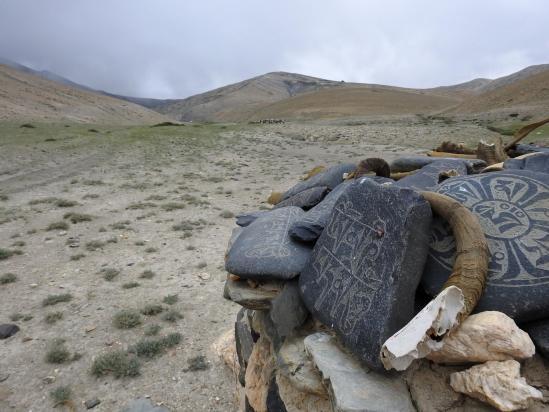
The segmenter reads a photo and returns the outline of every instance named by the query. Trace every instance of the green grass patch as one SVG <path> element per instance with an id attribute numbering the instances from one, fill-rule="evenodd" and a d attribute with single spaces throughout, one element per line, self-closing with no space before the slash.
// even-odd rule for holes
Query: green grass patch
<path id="1" fill-rule="evenodd" d="M 114 280 L 120 273 L 120 270 L 113 268 L 105 268 L 100 271 L 100 272 L 105 280 L 110 281 Z"/>
<path id="2" fill-rule="evenodd" d="M 135 288 L 140 286 L 140 283 L 133 281 L 131 282 L 129 282 L 122 284 L 122 288 L 125 289 L 130 289 Z"/>
<path id="3" fill-rule="evenodd" d="M 140 364 L 136 357 L 130 355 L 122 350 L 119 350 L 97 356 L 92 363 L 91 374 L 96 377 L 100 377 L 108 375 L 112 375 L 116 378 L 133 377 L 140 375 Z"/>
<path id="4" fill-rule="evenodd" d="M 183 209 L 185 208 L 185 204 L 176 202 L 168 202 L 170 203 L 163 204 L 162 203 L 161 208 L 166 211 L 171 211 Z"/>
<path id="5" fill-rule="evenodd" d="M 162 319 L 168 322 L 175 323 L 179 320 L 183 318 L 183 315 L 178 311 L 174 309 L 169 309 L 162 317 Z"/>
<path id="6" fill-rule="evenodd" d="M 5 260 L 10 258 L 15 255 L 21 255 L 23 252 L 19 250 L 0 248 L 0 260 Z"/>
<path id="7" fill-rule="evenodd" d="M 70 406 L 71 402 L 72 391 L 69 386 L 60 386 L 50 392 L 50 397 L 54 403 L 53 407 L 55 408 L 59 406 Z"/>
<path id="8" fill-rule="evenodd" d="M 139 312 L 132 310 L 121 310 L 114 315 L 113 320 L 113 324 L 116 328 L 121 329 L 130 329 L 135 327 L 141 324 L 142 322 Z"/>
<path id="9" fill-rule="evenodd" d="M 42 302 L 42 306 L 51 306 L 55 305 L 59 303 L 63 303 L 71 301 L 73 297 L 70 293 L 66 293 L 64 294 L 50 295 L 45 298 Z"/>
<path id="10" fill-rule="evenodd" d="M 48 231 L 60 230 L 64 230 L 64 231 L 69 229 L 69 225 L 67 222 L 63 221 L 57 221 L 59 222 L 54 222 L 48 225 L 49 226 L 45 229 Z"/>
<path id="11" fill-rule="evenodd" d="M 170 348 L 175 346 L 181 342 L 182 337 L 180 333 L 172 333 L 167 336 L 155 339 L 151 338 L 146 338 L 141 340 L 134 345 L 130 347 L 128 351 L 135 354 L 140 357 L 151 358 L 160 355 L 164 353 L 166 349 Z"/>
<path id="12" fill-rule="evenodd" d="M 81 253 L 73 255 L 70 258 L 71 261 L 76 261 L 80 260 L 86 256 L 85 254 Z"/>
<path id="13" fill-rule="evenodd" d="M 17 275 L 16 275 L 13 273 L 6 273 L 0 276 L 0 284 L 4 285 L 6 284 L 13 283 L 17 281 Z"/>
<path id="14" fill-rule="evenodd" d="M 152 324 L 145 327 L 144 332 L 145 335 L 148 336 L 156 336 L 162 328 L 160 325 L 156 324 Z"/>
<path id="15" fill-rule="evenodd" d="M 98 240 L 94 240 L 87 242 L 85 245 L 86 250 L 91 251 L 95 251 L 103 248 L 106 244 L 106 242 Z"/>
<path id="16" fill-rule="evenodd" d="M 175 295 L 168 295 L 163 298 L 163 303 L 170 305 L 172 305 L 178 302 L 179 300 L 179 298 L 177 294 L 173 294 Z"/>
<path id="17" fill-rule="evenodd" d="M 62 319 L 63 317 L 63 313 L 61 312 L 51 312 L 47 314 L 46 315 L 44 318 L 45 323 L 49 324 L 53 324 Z"/>
<path id="18" fill-rule="evenodd" d="M 153 316 L 159 314 L 163 312 L 165 308 L 162 305 L 158 304 L 147 304 L 140 310 L 141 314 L 148 316 Z"/>
<path id="19" fill-rule="evenodd" d="M 48 344 L 45 359 L 47 363 L 57 364 L 61 364 L 66 362 L 71 359 L 71 355 L 67 348 L 63 339 L 54 339 L 54 340 Z"/>
<path id="20" fill-rule="evenodd" d="M 75 224 L 83 222 L 87 222 L 92 221 L 94 217 L 90 215 L 86 214 L 71 212 L 64 214 L 63 218 L 68 220 L 74 224 Z"/>
<path id="21" fill-rule="evenodd" d="M 154 271 L 150 270 L 144 270 L 140 276 L 140 278 L 145 279 L 151 279 L 156 276 L 156 273 Z"/>

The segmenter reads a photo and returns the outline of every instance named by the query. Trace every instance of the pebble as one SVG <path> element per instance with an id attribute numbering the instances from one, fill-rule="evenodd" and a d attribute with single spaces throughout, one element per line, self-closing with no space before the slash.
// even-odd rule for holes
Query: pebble
<path id="1" fill-rule="evenodd" d="M 91 409 L 100 404 L 101 402 L 99 399 L 95 398 L 94 399 L 88 400 L 84 402 L 84 407 L 85 405 L 86 409 Z"/>

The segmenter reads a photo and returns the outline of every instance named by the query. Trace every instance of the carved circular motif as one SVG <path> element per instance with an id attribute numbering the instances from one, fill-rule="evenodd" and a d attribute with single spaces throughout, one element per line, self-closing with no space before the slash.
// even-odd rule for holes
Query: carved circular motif
<path id="1" fill-rule="evenodd" d="M 491 254 L 488 276 L 488 284 L 495 286 L 506 286 L 511 287 L 540 285 L 549 283 L 549 185 L 529 176 L 498 173 L 454 178 L 439 187 L 438 192 L 456 199 L 472 211 L 478 218 L 487 238 Z M 434 259 L 445 268 L 451 270 L 454 261 L 455 245 L 453 237 L 448 234 L 448 229 L 436 224 L 433 230 L 430 254 L 430 258 Z"/>

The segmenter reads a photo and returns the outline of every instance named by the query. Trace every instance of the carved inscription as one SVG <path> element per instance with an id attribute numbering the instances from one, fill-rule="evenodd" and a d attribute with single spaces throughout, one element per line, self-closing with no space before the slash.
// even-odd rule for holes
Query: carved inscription
<path id="1" fill-rule="evenodd" d="M 439 193 L 445 194 L 459 201 L 473 211 L 478 218 L 485 232 L 491 253 L 491 261 L 489 266 L 488 283 L 495 286 L 513 287 L 534 286 L 549 284 L 549 187 L 538 180 L 525 176 L 514 176 L 510 174 L 489 174 L 471 178 L 455 178 L 441 186 Z M 432 235 L 430 257 L 450 271 L 454 261 L 455 243 L 447 228 L 439 223 L 434 228 Z"/>
<path id="2" fill-rule="evenodd" d="M 291 241 L 288 235 L 289 226 L 297 214 L 297 210 L 293 210 L 286 214 L 271 214 L 272 218 L 264 221 L 261 230 L 264 235 L 256 240 L 255 244 L 244 253 L 247 258 L 284 258 L 291 255 L 290 245 Z"/>
<path id="3" fill-rule="evenodd" d="M 343 333 L 351 333 L 358 321 L 363 320 L 369 310 L 376 292 L 382 285 L 381 276 L 384 270 L 378 266 L 378 271 L 374 270 L 372 264 L 378 256 L 383 246 L 385 227 L 385 222 L 379 219 L 373 219 L 373 223 L 366 223 L 362 214 L 353 208 L 352 202 L 346 201 L 338 204 L 334 210 L 329 224 L 324 231 L 329 238 L 322 247 L 313 265 L 313 269 L 316 274 L 316 284 L 321 292 L 314 305 L 316 310 L 327 312 L 338 325 Z"/>

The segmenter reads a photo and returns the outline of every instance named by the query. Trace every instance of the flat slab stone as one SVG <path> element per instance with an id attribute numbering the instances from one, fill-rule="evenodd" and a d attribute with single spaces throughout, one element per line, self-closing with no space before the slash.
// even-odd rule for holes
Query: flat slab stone
<path id="1" fill-rule="evenodd" d="M 279 282 L 267 282 L 259 284 L 255 288 L 249 285 L 245 279 L 239 280 L 233 280 L 228 278 L 225 283 L 224 293 L 224 297 L 246 308 L 256 310 L 266 310 L 270 309 L 273 299 L 280 294 L 283 287 L 283 284 Z"/>
<path id="2" fill-rule="evenodd" d="M 306 337 L 304 342 L 306 349 L 325 380 L 329 382 L 331 389 L 330 393 L 335 411 L 344 412 L 350 412 L 415 411 L 405 382 L 399 376 L 390 376 L 379 374 L 362 366 L 358 360 L 354 358 L 337 344 L 335 337 L 322 333 L 316 333 Z"/>
<path id="3" fill-rule="evenodd" d="M 313 207 L 322 201 L 322 200 L 330 190 L 327 186 L 317 186 L 300 192 L 282 201 L 273 207 L 276 209 L 289 206 L 296 206 L 301 208 L 307 210 Z"/>
<path id="4" fill-rule="evenodd" d="M 538 321 L 527 323 L 529 324 L 522 325 L 523 328 L 528 334 L 533 341 L 535 345 L 537 350 L 547 359 L 549 359 L 549 319 L 543 319 Z"/>
<path id="5" fill-rule="evenodd" d="M 414 295 L 420 280 L 427 254 L 431 219 L 431 207 L 417 192 L 393 186 L 382 186 L 366 178 L 353 182 L 337 201 L 327 226 L 316 243 L 309 263 L 303 271 L 299 280 L 300 289 L 305 304 L 314 317 L 334 329 L 348 348 L 370 367 L 383 370 L 379 355 L 383 342 L 405 325 L 414 316 Z"/>
<path id="6" fill-rule="evenodd" d="M 544 153 L 538 153 L 523 159 L 509 159 L 504 162 L 503 167 L 506 170 L 528 170 L 534 172 L 549 173 L 549 152 Z"/>
<path id="7" fill-rule="evenodd" d="M 331 190 L 341 183 L 343 182 L 343 176 L 345 173 L 349 173 L 355 170 L 356 166 L 357 165 L 349 163 L 334 166 L 329 168 L 323 172 L 317 174 L 306 180 L 300 182 L 284 193 L 283 200 L 287 199 L 307 189 L 319 186 L 323 186 L 327 187 Z"/>
<path id="8" fill-rule="evenodd" d="M 463 160 L 437 160 L 423 167 L 415 173 L 399 180 L 395 184 L 394 186 L 410 188 L 416 190 L 432 190 L 448 177 L 443 175 L 448 172 L 454 173 L 458 176 L 462 176 L 467 175 L 467 169 L 466 164 Z"/>
<path id="9" fill-rule="evenodd" d="M 237 315 L 235 323 L 235 344 L 238 361 L 240 367 L 239 370 L 239 380 L 242 385 L 245 386 L 245 372 L 253 349 L 254 339 L 249 321 L 248 309 L 242 308 Z"/>
<path id="10" fill-rule="evenodd" d="M 481 175 L 453 178 L 442 184 L 437 191 L 461 202 L 477 216 L 486 236 L 491 255 L 488 271 L 487 284 L 475 311 L 493 310 L 503 312 L 517 321 L 526 321 L 549 317 L 549 244 L 548 240 L 549 222 L 549 175 L 519 170 L 486 173 Z M 447 224 L 437 217 L 433 224 L 429 255 L 422 280 L 422 285 L 429 294 L 434 295 L 438 293 L 451 272 L 455 257 L 455 241 Z"/>
<path id="11" fill-rule="evenodd" d="M 390 164 L 391 172 L 397 173 L 404 172 L 408 172 L 419 169 L 427 165 L 439 160 L 448 161 L 455 161 L 455 158 L 440 158 L 425 156 L 406 156 L 393 160 Z M 487 166 L 486 162 L 480 159 L 459 159 L 465 163 L 469 174 L 473 174 L 478 172 Z"/>
<path id="12" fill-rule="evenodd" d="M 302 270 L 309 258 L 312 250 L 311 246 L 297 242 L 289 237 L 290 226 L 304 215 L 305 211 L 297 207 L 291 206 L 270 211 L 269 213 L 259 217 L 243 230 L 234 242 L 228 254 L 226 261 L 226 270 L 230 273 L 246 278 L 264 281 L 277 279 L 286 280 L 296 277 Z"/>
<path id="13" fill-rule="evenodd" d="M 282 291 L 273 299 L 269 313 L 271 319 L 279 337 L 284 337 L 291 336 L 297 328 L 301 326 L 308 316 L 308 312 L 303 302 L 299 293 L 299 288 L 297 279 L 285 282 Z"/>
<path id="14" fill-rule="evenodd" d="M 267 213 L 269 213 L 269 211 L 256 211 L 254 212 L 242 213 L 236 216 L 236 224 L 241 227 L 245 227 L 252 223 L 254 221 L 259 217 Z"/>
<path id="15" fill-rule="evenodd" d="M 302 217 L 292 224 L 289 233 L 292 238 L 304 242 L 311 242 L 317 240 L 327 224 L 335 204 L 339 197 L 349 186 L 352 182 L 344 182 L 338 186 L 325 197 L 323 201 L 305 213 Z"/>

